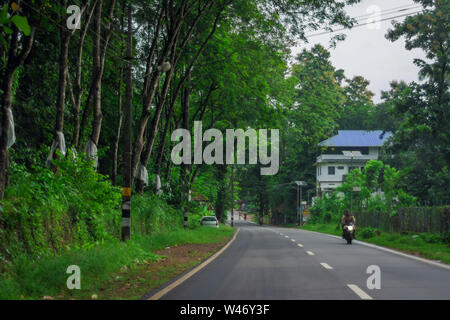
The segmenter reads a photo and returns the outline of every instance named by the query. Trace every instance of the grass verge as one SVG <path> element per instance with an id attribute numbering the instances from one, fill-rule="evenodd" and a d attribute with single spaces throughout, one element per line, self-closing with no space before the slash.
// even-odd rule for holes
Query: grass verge
<path id="1" fill-rule="evenodd" d="M 23 256 L 19 257 L 12 262 L 0 280 L 0 299 L 57 299 L 91 299 L 92 297 L 100 299 L 126 299 L 139 298 L 145 293 L 167 281 L 200 262 L 219 248 L 232 236 L 234 229 L 225 225 L 219 228 L 200 227 L 186 230 L 179 229 L 143 236 L 136 236 L 125 244 L 113 238 L 102 243 L 78 249 L 69 250 L 59 255 L 47 256 L 32 260 Z M 67 290 L 66 282 L 69 275 L 65 272 L 70 265 L 76 265 L 80 267 L 81 275 L 81 290 Z M 181 252 L 186 251 L 187 258 L 177 260 L 177 256 L 171 256 L 170 248 L 178 248 L 178 259 Z"/>
<path id="2" fill-rule="evenodd" d="M 438 235 L 422 233 L 422 234 L 411 233 L 406 235 L 405 234 L 381 232 L 370 228 L 359 228 L 357 231 L 357 240 L 366 242 L 397 250 L 410 254 L 423 257 L 429 259 L 436 260 L 450 265 L 450 244 L 440 243 L 439 244 Z M 308 224 L 302 227 L 303 229 L 312 231 L 341 236 L 341 231 L 336 229 L 336 224 Z"/>

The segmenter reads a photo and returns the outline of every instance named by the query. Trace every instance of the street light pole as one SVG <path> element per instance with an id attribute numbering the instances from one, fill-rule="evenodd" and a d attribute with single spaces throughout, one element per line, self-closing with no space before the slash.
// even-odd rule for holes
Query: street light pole
<path id="1" fill-rule="evenodd" d="M 300 226 L 304 225 L 303 224 L 303 214 L 302 199 L 302 186 L 300 186 Z"/>
<path id="2" fill-rule="evenodd" d="M 302 226 L 303 222 L 303 217 L 301 210 L 299 210 L 301 205 L 302 199 L 302 187 L 307 185 L 308 184 L 304 181 L 295 181 L 295 182 L 297 186 L 297 206 L 296 210 L 297 214 L 297 226 Z M 300 189 L 300 205 L 299 202 L 299 187 Z"/>

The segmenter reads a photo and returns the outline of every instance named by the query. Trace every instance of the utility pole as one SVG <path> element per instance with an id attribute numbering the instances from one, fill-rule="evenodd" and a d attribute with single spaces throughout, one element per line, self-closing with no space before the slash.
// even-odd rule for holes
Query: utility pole
<path id="1" fill-rule="evenodd" d="M 131 151 L 132 113 L 132 58 L 132 4 L 129 0 L 128 7 L 128 30 L 126 66 L 126 82 L 125 105 L 124 133 L 123 140 L 124 145 L 123 158 L 123 182 L 122 205 L 122 241 L 130 240 L 131 214 L 131 185 L 132 181 L 131 172 Z"/>
<path id="2" fill-rule="evenodd" d="M 231 225 L 233 228 L 234 224 L 234 165 L 232 165 L 231 168 L 231 183 L 232 199 L 231 216 Z"/>
<path id="3" fill-rule="evenodd" d="M 300 186 L 300 226 L 303 226 L 303 210 L 302 201 L 303 203 L 302 198 L 302 186 Z"/>

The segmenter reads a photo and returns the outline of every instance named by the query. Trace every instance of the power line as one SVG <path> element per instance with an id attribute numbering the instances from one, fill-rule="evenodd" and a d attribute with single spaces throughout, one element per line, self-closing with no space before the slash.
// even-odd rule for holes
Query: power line
<path id="1" fill-rule="evenodd" d="M 414 12 L 400 15 L 399 15 L 392 17 L 381 19 L 377 21 L 370 22 L 359 24 L 354 25 L 351 29 L 371 24 L 388 20 L 402 17 L 406 16 L 410 16 L 423 12 L 423 10 L 422 10 Z M 314 34 L 307 35 L 304 37 L 308 38 L 311 38 L 317 36 L 334 33 L 340 31 L 346 30 L 349 28 L 343 28 L 339 29 L 328 31 L 318 33 Z"/>
<path id="2" fill-rule="evenodd" d="M 423 7 L 420 5 L 406 5 L 408 6 L 403 6 L 391 8 L 379 11 L 380 12 L 369 13 L 354 17 L 352 18 L 358 20 L 363 20 L 361 19 L 365 18 L 378 14 L 385 15 L 392 14 L 397 12 L 401 12 L 405 11 L 414 10 Z"/>

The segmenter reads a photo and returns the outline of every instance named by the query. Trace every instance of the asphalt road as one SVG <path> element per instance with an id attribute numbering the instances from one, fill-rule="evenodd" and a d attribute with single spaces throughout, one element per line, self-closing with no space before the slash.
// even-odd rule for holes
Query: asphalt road
<path id="1" fill-rule="evenodd" d="M 193 300 L 259 300 L 263 299 L 284 300 L 313 299 L 333 299 L 358 300 L 363 298 L 380 299 L 450 299 L 450 270 L 374 248 L 366 246 L 357 241 L 348 246 L 344 240 L 306 231 L 265 226 L 261 227 L 253 223 L 235 220 L 235 226 L 241 229 L 236 239 L 224 252 L 208 265 L 165 295 L 161 299 L 176 300 L 180 299 Z M 368 289 L 367 284 L 367 268 L 373 264 L 380 268 L 381 289 Z"/>

